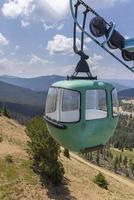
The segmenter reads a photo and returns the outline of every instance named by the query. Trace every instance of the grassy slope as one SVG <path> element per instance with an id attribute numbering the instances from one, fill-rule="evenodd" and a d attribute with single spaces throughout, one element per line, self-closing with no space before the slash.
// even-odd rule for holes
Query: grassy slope
<path id="1" fill-rule="evenodd" d="M 120 182 L 109 176 L 105 176 L 110 184 L 109 186 L 109 190 L 107 191 L 100 188 L 92 182 L 93 178 L 99 172 L 91 167 L 85 165 L 77 160 L 71 157 L 70 161 L 61 155 L 61 159 L 64 165 L 66 173 L 65 174 L 65 182 L 63 186 L 59 188 L 53 187 L 47 183 L 41 184 L 38 176 L 34 173 L 30 167 L 30 162 L 28 156 L 26 152 L 26 145 L 27 137 L 25 133 L 25 127 L 22 126 L 11 120 L 9 120 L 3 117 L 0 117 L 0 135 L 2 135 L 3 141 L 0 145 L 0 200 L 47 200 L 51 199 L 62 200 L 68 199 L 69 200 L 73 199 L 84 200 L 109 200 L 134 200 L 134 193 L 133 189 Z M 13 156 L 13 163 L 8 163 L 5 159 L 8 153 Z"/>
<path id="2" fill-rule="evenodd" d="M 129 158 L 127 159 L 131 159 L 134 160 L 134 149 L 132 152 L 128 150 L 124 150 L 123 152 L 117 149 L 112 148 L 111 150 L 114 156 L 116 156 L 116 155 L 120 156 L 120 153 L 124 158 L 125 156 Z"/>

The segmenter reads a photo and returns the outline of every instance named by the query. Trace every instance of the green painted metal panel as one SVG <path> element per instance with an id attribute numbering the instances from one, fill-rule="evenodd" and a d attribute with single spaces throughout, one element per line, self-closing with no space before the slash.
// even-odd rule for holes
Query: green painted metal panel
<path id="1" fill-rule="evenodd" d="M 113 134 L 115 130 L 117 122 L 117 119 L 98 119 L 100 120 L 84 121 L 86 122 L 81 121 L 81 122 L 74 125 L 75 124 L 67 124 L 67 129 L 64 130 L 56 128 L 49 124 L 48 125 L 48 126 L 50 133 L 54 138 L 56 140 L 63 146 L 67 148 L 72 151 L 78 152 L 86 148 L 93 147 L 101 144 L 103 145 L 107 144 L 106 143 L 110 138 Z"/>

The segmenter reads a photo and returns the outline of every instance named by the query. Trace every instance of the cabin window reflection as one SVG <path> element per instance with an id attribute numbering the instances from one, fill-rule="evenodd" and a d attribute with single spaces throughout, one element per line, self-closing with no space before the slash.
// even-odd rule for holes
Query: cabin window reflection
<path id="1" fill-rule="evenodd" d="M 85 116 L 86 120 L 90 120 L 97 119 L 106 118 L 107 116 L 107 108 L 106 91 L 104 90 L 87 90 L 86 93 L 86 109 Z"/>
<path id="2" fill-rule="evenodd" d="M 115 89 L 113 90 L 112 91 L 112 98 L 113 112 L 113 116 L 116 117 L 118 116 L 119 112 L 119 106 L 118 97 L 117 90 Z"/>
<path id="3" fill-rule="evenodd" d="M 62 107 L 60 115 L 61 119 L 59 120 L 62 122 L 75 122 L 79 121 L 80 115 L 80 93 L 76 91 L 68 90 L 64 89 L 62 95 Z"/>
<path id="4" fill-rule="evenodd" d="M 45 113 L 49 118 L 56 120 L 58 120 L 57 109 L 56 111 L 57 103 L 57 89 L 55 88 L 50 88 L 48 92 L 47 98 L 46 102 Z"/>

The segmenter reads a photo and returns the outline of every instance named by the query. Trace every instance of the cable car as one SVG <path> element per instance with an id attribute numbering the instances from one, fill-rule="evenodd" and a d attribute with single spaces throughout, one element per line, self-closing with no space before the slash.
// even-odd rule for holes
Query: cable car
<path id="1" fill-rule="evenodd" d="M 86 80 L 68 80 L 64 81 L 61 81 L 54 84 L 52 86 L 49 90 L 46 102 L 45 114 L 45 118 L 51 135 L 63 146 L 68 149 L 72 151 L 79 152 L 84 152 L 94 150 L 103 147 L 109 139 L 113 134 L 115 130 L 118 120 L 118 101 L 117 92 L 115 88 L 110 84 L 102 81 Z"/>
<path id="2" fill-rule="evenodd" d="M 85 35 L 89 37 L 98 45 L 112 56 L 132 72 L 134 72 L 134 67 L 131 67 L 124 63 L 120 58 L 113 54 L 110 50 L 105 47 L 105 44 L 111 48 L 118 48 L 124 52 L 123 55 L 126 60 L 134 60 L 133 49 L 134 51 L 134 45 L 133 41 L 129 41 L 124 45 L 125 40 L 115 29 L 114 24 L 109 24 L 103 19 L 90 7 L 81 0 L 77 0 L 77 2 L 74 6 L 74 11 L 73 8 L 73 0 L 70 0 L 70 5 L 72 14 L 74 21 L 74 27 L 73 48 L 76 55 L 80 56 L 80 60 L 76 66 L 74 74 L 66 80 L 54 83 L 49 89 L 46 102 L 45 113 L 44 117 L 48 127 L 49 131 L 53 138 L 59 142 L 62 146 L 72 151 L 77 152 L 88 152 L 96 150 L 102 148 L 113 135 L 118 122 L 118 98 L 116 89 L 109 83 L 99 80 L 97 80 L 97 76 L 92 76 L 89 65 L 87 61 L 89 56 L 85 54 L 84 49 L 84 37 Z M 85 31 L 87 15 L 89 13 L 97 16 L 91 20 L 90 25 L 90 30 L 92 35 Z M 83 23 L 81 26 L 78 21 L 78 10 L 81 5 L 86 9 L 83 13 Z M 77 43 L 77 28 L 81 29 L 81 44 L 79 50 Z M 102 43 L 95 39 L 95 37 L 100 37 L 104 35 L 106 35 L 106 41 Z M 87 75 L 80 77 L 79 73 L 83 73 Z"/>

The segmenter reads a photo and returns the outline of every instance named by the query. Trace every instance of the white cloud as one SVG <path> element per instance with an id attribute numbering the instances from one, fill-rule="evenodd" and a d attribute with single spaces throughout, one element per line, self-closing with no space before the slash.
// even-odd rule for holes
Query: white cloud
<path id="1" fill-rule="evenodd" d="M 65 16 L 69 15 L 69 0 L 6 0 L 3 4 L 1 11 L 5 17 L 11 18 L 16 19 L 14 18 L 20 17 L 22 27 L 26 27 L 33 22 L 38 21 L 43 22 L 45 21 L 44 25 L 45 29 L 46 30 L 53 29 L 53 21 L 58 22 L 56 21 L 61 21 Z M 101 0 L 101 4 L 99 0 L 84 0 L 95 9 L 100 8 L 107 8 L 116 5 L 116 3 L 121 2 L 119 3 L 130 1 L 128 0 Z M 63 24 L 61 24 L 55 28 L 60 31 L 63 27 Z"/>
<path id="2" fill-rule="evenodd" d="M 14 59 L 8 59 L 7 57 L 3 56 L 1 57 L 0 58 L 0 73 L 1 75 L 5 74 L 12 75 L 19 75 L 20 72 L 24 66 L 25 66 L 23 62 L 20 62 Z"/>
<path id="3" fill-rule="evenodd" d="M 103 60 L 103 56 L 101 55 L 93 54 L 93 56 L 91 57 L 89 57 L 88 62 L 91 67 L 96 67 L 97 66 L 99 61 Z"/>
<path id="4" fill-rule="evenodd" d="M 0 44 L 1 46 L 5 46 L 9 44 L 9 42 L 6 38 L 1 32 L 0 34 Z"/>
<path id="5" fill-rule="evenodd" d="M 93 54 L 93 56 L 89 58 L 88 62 L 91 72 L 94 75 L 92 76 L 96 76 L 97 74 L 98 79 L 127 79 L 125 80 L 130 79 L 134 80 L 134 76 L 129 70 L 118 63 L 112 64 L 113 63 L 103 64 L 101 61 L 105 58 L 101 55 Z"/>
<path id="6" fill-rule="evenodd" d="M 6 66 L 9 62 L 7 58 L 6 57 L 2 57 L 0 60 L 0 65 L 2 65 Z"/>
<path id="7" fill-rule="evenodd" d="M 73 53 L 73 38 L 70 38 L 63 35 L 58 34 L 54 36 L 53 39 L 53 40 L 48 41 L 47 48 L 47 49 L 51 55 L 56 54 L 64 54 L 62 55 L 71 54 Z M 76 42 L 78 47 L 79 46 L 80 46 L 81 43 L 79 39 L 77 38 Z"/>
<path id="8" fill-rule="evenodd" d="M 31 57 L 30 62 L 29 60 L 29 65 L 44 65 L 49 63 L 49 61 L 44 59 L 42 59 L 36 55 L 33 54 Z"/>
<path id="9" fill-rule="evenodd" d="M 64 24 L 59 24 L 57 23 L 49 25 L 46 23 L 43 24 L 43 25 L 45 29 L 45 31 L 52 29 L 62 30 L 61 29 L 63 28 Z"/>
<path id="10" fill-rule="evenodd" d="M 9 59 L 4 56 L 0 55 L 0 75 L 7 74 L 7 75 L 25 77 L 32 77 L 46 75 L 50 75 L 55 74 L 60 75 L 64 75 L 64 76 L 72 74 L 75 67 L 76 67 L 76 63 L 71 65 L 66 65 L 62 66 L 57 63 L 50 63 L 48 60 L 47 62 L 35 55 L 32 55 L 32 56 L 29 61 L 22 61 L 14 59 Z M 104 79 L 115 79 L 116 76 L 116 79 L 129 79 L 133 80 L 134 78 L 133 74 L 126 69 L 127 68 L 120 66 L 122 65 L 113 65 L 107 64 L 109 65 L 103 65 L 103 64 L 99 62 L 104 58 L 100 55 L 95 54 L 90 58 L 89 62 L 91 70 L 94 76 L 97 75 L 99 80 L 99 78 Z M 29 64 L 31 60 L 31 65 L 29 65 Z M 40 64 L 40 63 L 44 63 L 45 64 Z M 36 64 L 32 64 L 32 62 L 34 63 Z"/>
<path id="11" fill-rule="evenodd" d="M 54 29 L 55 28 L 55 24 L 49 25 L 45 23 L 43 25 L 45 29 L 45 31 L 46 31 L 50 29 Z"/>
<path id="12" fill-rule="evenodd" d="M 26 77 L 41 76 L 42 74 L 46 74 L 46 76 L 49 68 L 50 70 L 50 67 L 48 67 L 51 62 L 49 64 L 49 61 L 42 59 L 35 55 L 32 55 L 30 59 L 25 61 L 18 59 L 20 60 L 15 59 L 14 57 L 9 59 L 5 56 L 1 55 L 0 58 L 0 75 L 7 74 L 7 75 L 16 76 Z M 52 70 L 54 69 L 53 67 Z"/>
<path id="13" fill-rule="evenodd" d="M 64 24 L 60 24 L 57 28 L 57 30 L 62 30 L 64 26 Z"/>
<path id="14" fill-rule="evenodd" d="M 65 16 L 68 10 L 69 4 L 69 0 L 37 0 L 39 1 L 35 0 L 34 1 L 36 2 L 37 10 L 36 10 L 38 13 L 38 10 L 44 19 L 44 16 L 46 20 L 47 18 L 45 17 L 48 17 L 48 16 L 56 21 L 58 19 L 60 19 Z"/>
<path id="15" fill-rule="evenodd" d="M 131 72 L 126 68 L 119 64 L 115 65 L 109 64 L 105 65 L 101 64 L 97 64 L 99 65 L 96 65 L 96 67 L 91 68 L 91 70 L 93 73 L 93 74 L 98 76 L 98 79 L 122 79 L 127 80 L 129 79 L 134 80 L 134 76 L 132 72 Z"/>
<path id="16" fill-rule="evenodd" d="M 2 8 L 2 12 L 4 15 L 4 16 L 12 18 L 15 18 L 21 15 L 24 16 L 22 15 L 28 16 L 34 11 L 35 7 L 34 0 L 9 0 L 5 3 L 4 4 Z"/>
<path id="17" fill-rule="evenodd" d="M 29 26 L 31 24 L 27 21 L 21 20 L 21 27 L 24 28 Z"/>
<path id="18" fill-rule="evenodd" d="M 55 20 L 63 17 L 67 13 L 69 5 L 69 0 L 54 0 L 56 1 L 50 0 L 8 0 L 3 4 L 2 8 L 2 12 L 4 16 L 11 18 L 15 18 L 19 16 L 26 18 L 30 17 L 30 20 L 32 17 L 35 21 L 35 17 L 38 21 L 40 18 L 40 20 L 44 19 L 49 21 L 48 19 L 50 18 L 55 19 Z"/>
<path id="19" fill-rule="evenodd" d="M 48 16 L 51 17 L 56 20 L 58 18 L 60 18 L 66 15 L 69 9 L 69 0 L 7 0 L 3 5 L 2 9 L 2 13 L 7 17 L 15 18 L 19 16 L 29 16 L 32 14 L 36 15 L 38 17 L 45 18 L 46 20 L 46 16 L 48 19 Z M 120 2 L 127 2 L 130 0 L 101 0 L 101 2 L 100 4 L 100 0 L 86 0 L 86 3 L 94 7 L 95 8 L 105 8 L 113 6 L 117 3 Z"/>

